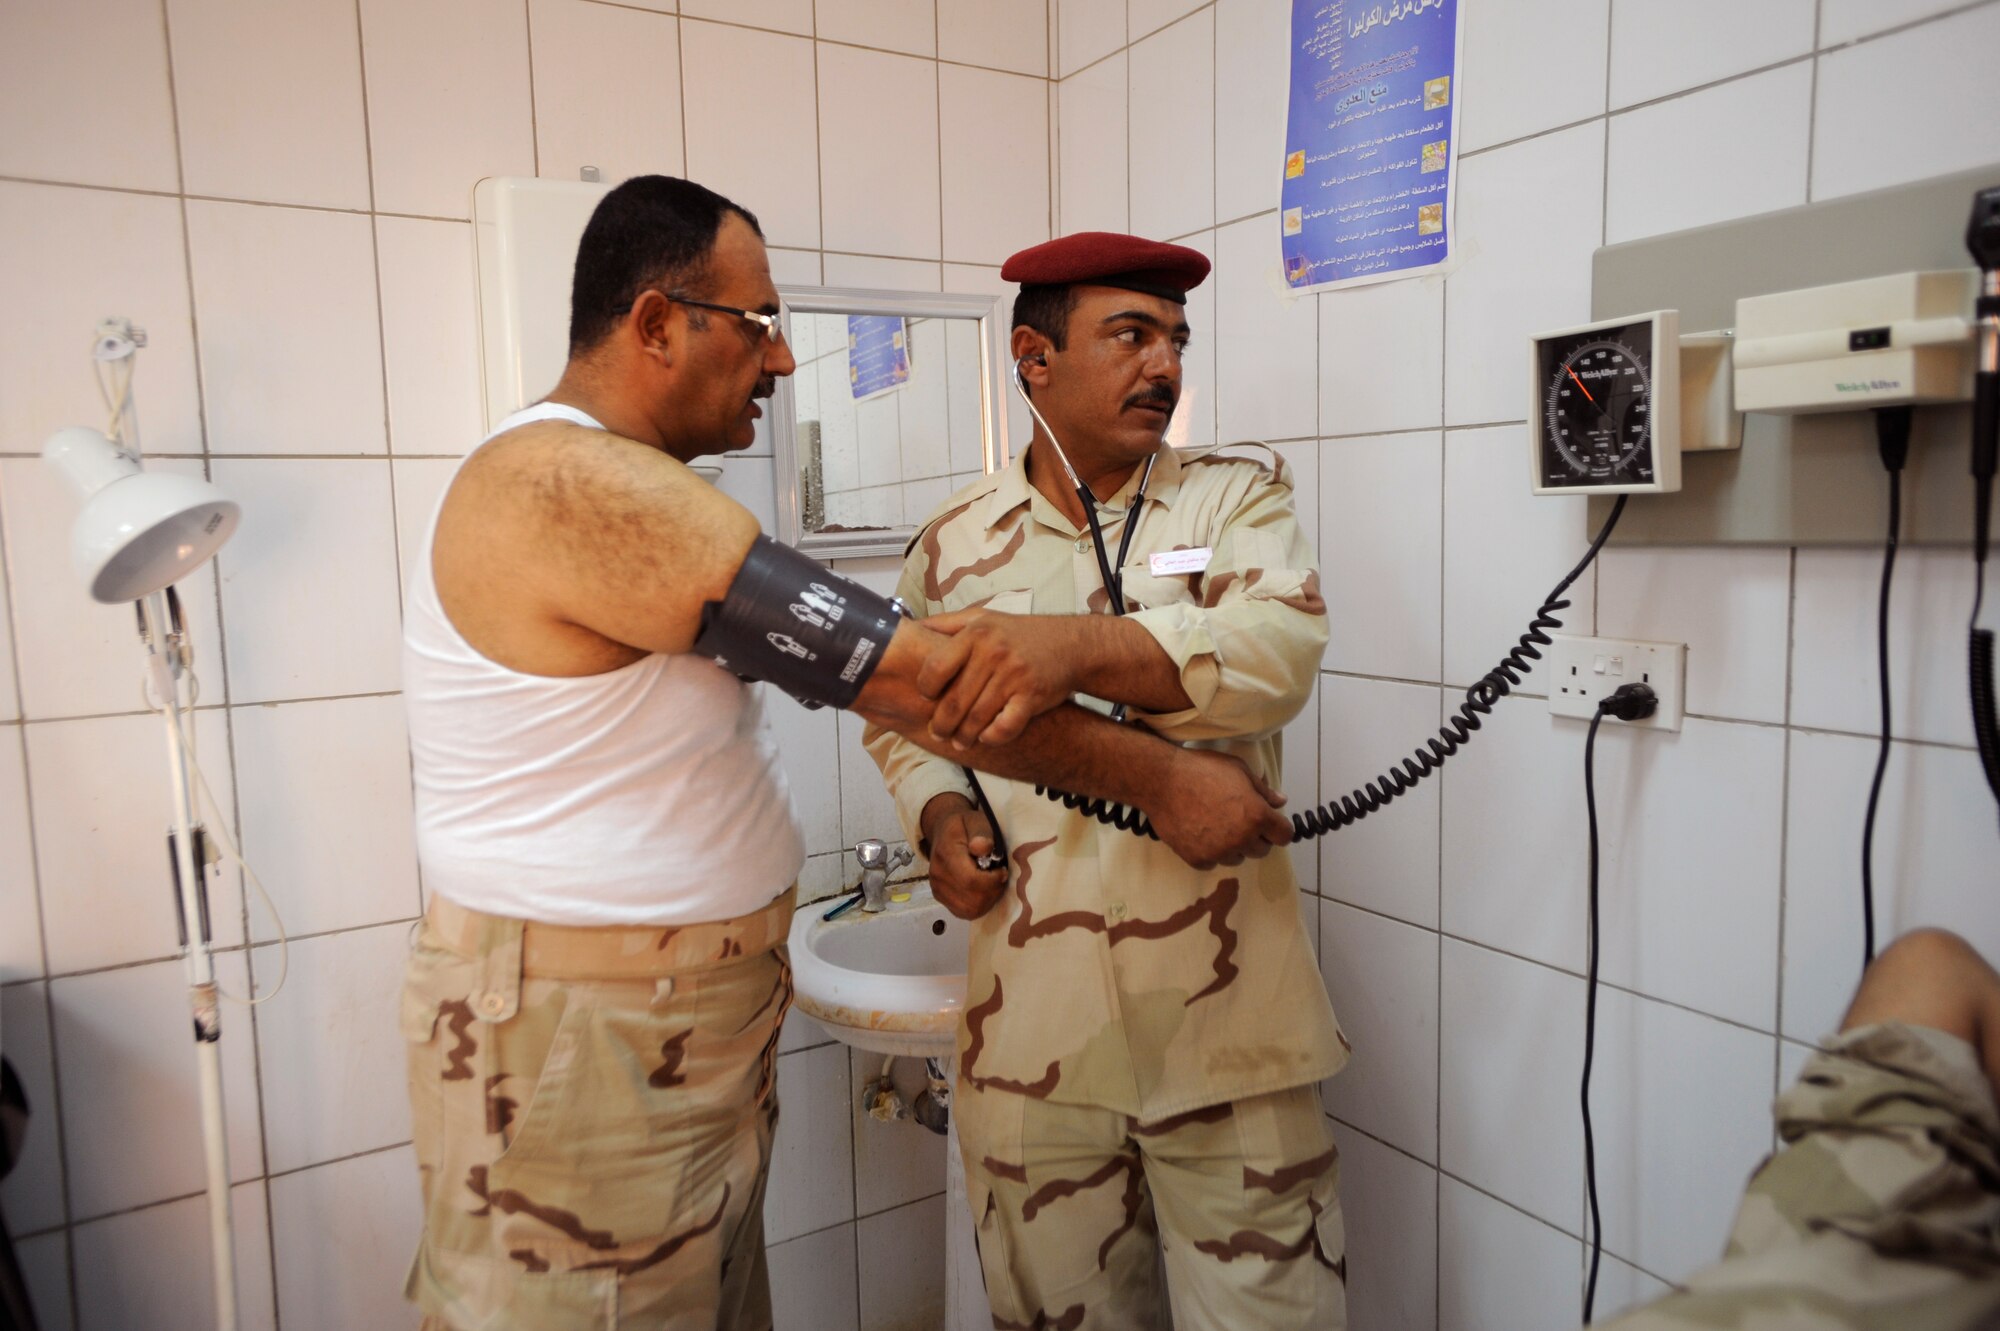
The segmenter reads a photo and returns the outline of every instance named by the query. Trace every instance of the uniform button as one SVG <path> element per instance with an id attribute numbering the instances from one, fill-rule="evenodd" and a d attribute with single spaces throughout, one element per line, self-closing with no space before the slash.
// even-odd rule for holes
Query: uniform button
<path id="1" fill-rule="evenodd" d="M 489 1017 L 496 1017 L 504 1011 L 506 1004 L 505 996 L 497 992 L 489 992 L 482 995 L 478 1001 L 478 1008 L 481 1013 Z"/>
<path id="2" fill-rule="evenodd" d="M 1075 542 L 1075 550 L 1079 553 L 1084 553 L 1088 548 L 1088 541 L 1080 539 Z"/>
<path id="3" fill-rule="evenodd" d="M 1127 905 L 1121 901 L 1111 903 L 1107 906 L 1106 915 L 1108 919 L 1114 921 L 1123 920 L 1127 914 Z"/>

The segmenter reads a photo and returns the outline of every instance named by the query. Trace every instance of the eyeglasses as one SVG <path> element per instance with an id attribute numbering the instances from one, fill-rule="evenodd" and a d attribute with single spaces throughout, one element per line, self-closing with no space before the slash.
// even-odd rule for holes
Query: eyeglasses
<path id="1" fill-rule="evenodd" d="M 730 314 L 762 327 L 768 340 L 775 343 L 783 337 L 782 325 L 779 316 L 675 296 L 667 293 L 662 293 L 668 299 L 682 304 Z"/>

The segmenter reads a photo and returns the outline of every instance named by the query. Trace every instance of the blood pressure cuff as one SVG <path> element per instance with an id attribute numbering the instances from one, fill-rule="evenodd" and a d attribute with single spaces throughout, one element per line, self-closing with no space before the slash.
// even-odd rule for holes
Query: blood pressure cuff
<path id="1" fill-rule="evenodd" d="M 809 707 L 849 708 L 878 665 L 903 612 L 899 604 L 835 573 L 816 560 L 761 534 L 750 548 L 723 601 L 705 603 L 693 650 L 745 679 L 769 682 Z"/>

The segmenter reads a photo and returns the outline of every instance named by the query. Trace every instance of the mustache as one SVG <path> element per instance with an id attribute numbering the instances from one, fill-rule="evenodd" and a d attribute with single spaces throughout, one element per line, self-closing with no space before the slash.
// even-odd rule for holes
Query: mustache
<path id="1" fill-rule="evenodd" d="M 1164 385 L 1159 385 L 1129 397 L 1123 404 L 1126 408 L 1144 405 L 1155 405 L 1164 407 L 1170 414 L 1177 404 L 1177 393 L 1172 389 Z"/>
<path id="2" fill-rule="evenodd" d="M 752 395 L 753 398 L 768 399 L 774 395 L 776 382 L 776 376 L 767 375 L 760 378 Z"/>

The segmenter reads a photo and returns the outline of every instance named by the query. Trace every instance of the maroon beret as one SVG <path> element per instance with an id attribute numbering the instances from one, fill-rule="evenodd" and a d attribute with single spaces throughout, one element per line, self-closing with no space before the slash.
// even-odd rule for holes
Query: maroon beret
<path id="1" fill-rule="evenodd" d="M 1212 267 L 1207 257 L 1192 248 L 1116 233 L 1090 231 L 1073 234 L 1025 249 L 1007 259 L 1001 271 L 1002 279 L 1024 285 L 1090 284 L 1132 290 L 1184 305 L 1186 292 L 1204 281 Z"/>

